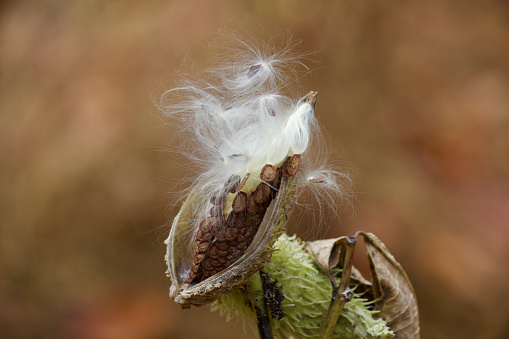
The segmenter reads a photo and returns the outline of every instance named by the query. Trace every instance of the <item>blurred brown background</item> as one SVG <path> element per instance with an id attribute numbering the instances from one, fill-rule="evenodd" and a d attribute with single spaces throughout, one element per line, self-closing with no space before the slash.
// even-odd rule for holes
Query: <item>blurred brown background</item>
<path id="1" fill-rule="evenodd" d="M 509 84 L 509 3 L 505 1 L 408 1 L 356 0 L 310 2 L 300 1 L 36 1 L 3 2 L 0 11 L 0 338 L 256 338 L 249 330 L 244 334 L 241 323 L 227 323 L 207 307 L 183 311 L 167 297 L 169 284 L 164 275 L 163 242 L 168 232 L 167 220 L 177 209 L 168 207 L 170 193 L 187 171 L 166 152 L 159 152 L 172 132 L 161 124 L 151 94 L 167 83 L 185 55 L 203 61 L 204 49 L 221 27 L 236 28 L 230 19 L 247 15 L 260 24 L 288 29 L 297 39 L 303 39 L 302 49 L 316 51 L 320 64 L 304 82 L 305 89 L 320 91 L 317 115 L 326 132 L 335 160 L 347 161 L 355 168 L 355 212 L 348 210 L 329 229 L 327 236 L 348 235 L 359 229 L 375 232 L 405 267 L 415 287 L 420 305 L 422 338 L 509 338 Z M 313 227 L 304 223 L 294 232 Z"/>

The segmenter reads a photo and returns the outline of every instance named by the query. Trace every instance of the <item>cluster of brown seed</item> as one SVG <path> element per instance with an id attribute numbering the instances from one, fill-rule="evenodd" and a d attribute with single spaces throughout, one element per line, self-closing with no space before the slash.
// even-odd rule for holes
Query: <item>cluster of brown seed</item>
<path id="1" fill-rule="evenodd" d="M 214 192 L 211 196 L 210 201 L 213 205 L 208 216 L 201 221 L 197 232 L 194 238 L 196 245 L 191 268 L 186 283 L 190 284 L 204 280 L 223 270 L 240 258 L 252 242 L 262 222 L 267 209 L 279 190 L 282 178 L 294 176 L 299 168 L 301 158 L 299 153 L 287 158 L 281 167 L 277 168 L 269 164 L 265 165 L 261 171 L 260 176 L 261 182 L 250 195 L 240 191 L 247 181 L 249 174 L 241 180 L 238 176 L 232 177 L 224 186 L 223 190 Z M 235 194 L 232 204 L 232 211 L 225 217 L 224 208 L 229 193 Z"/>

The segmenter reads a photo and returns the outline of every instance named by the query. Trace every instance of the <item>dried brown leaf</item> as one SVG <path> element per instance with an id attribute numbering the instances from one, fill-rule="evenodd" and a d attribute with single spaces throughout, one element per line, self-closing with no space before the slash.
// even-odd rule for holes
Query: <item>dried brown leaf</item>
<path id="1" fill-rule="evenodd" d="M 332 269 L 338 265 L 341 252 L 342 243 L 343 245 L 346 240 L 346 237 L 339 237 L 339 238 L 319 240 L 306 243 L 306 249 L 313 259 L 317 264 L 328 276 L 335 287 L 336 281 L 332 273 Z"/>
<path id="2" fill-rule="evenodd" d="M 370 265 L 372 277 L 372 285 L 375 302 L 375 310 L 381 311 L 377 316 L 383 318 L 387 323 L 390 328 L 395 334 L 395 338 L 408 339 L 420 339 L 420 334 L 419 319 L 417 302 L 414 290 L 405 272 L 402 267 L 395 259 L 382 242 L 372 233 L 361 232 L 356 233 L 363 236 L 367 250 L 368 258 Z"/>
<path id="3" fill-rule="evenodd" d="M 384 319 L 389 327 L 395 333 L 395 338 L 406 339 L 419 339 L 420 333 L 417 302 L 413 288 L 405 272 L 386 247 L 374 234 L 360 231 L 356 235 L 362 235 L 365 242 L 372 275 L 372 282 L 367 281 L 357 269 L 353 268 L 350 278 L 350 285 L 356 285 L 356 293 L 363 292 L 366 297 L 373 296 L 375 310 L 380 311 L 376 316 Z M 337 283 L 332 273 L 333 268 L 342 263 L 343 249 L 347 236 L 338 238 L 313 241 L 306 244 L 306 248 L 319 267 L 327 274 L 333 285 L 337 287 Z"/>

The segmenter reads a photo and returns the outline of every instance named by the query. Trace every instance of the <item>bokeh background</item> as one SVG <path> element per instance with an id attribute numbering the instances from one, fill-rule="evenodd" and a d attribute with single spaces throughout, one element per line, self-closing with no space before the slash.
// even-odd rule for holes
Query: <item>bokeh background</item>
<path id="1" fill-rule="evenodd" d="M 167 151 L 171 128 L 164 125 L 153 102 L 154 93 L 170 83 L 184 56 L 206 65 L 205 47 L 222 27 L 236 29 L 239 22 L 257 32 L 250 20 L 261 26 L 286 30 L 302 43 L 302 51 L 317 51 L 313 73 L 303 79 L 305 90 L 319 90 L 317 115 L 325 130 L 333 160 L 352 164 L 356 198 L 339 218 L 332 218 L 325 236 L 349 235 L 360 229 L 376 233 L 405 267 L 418 295 L 423 338 L 509 338 L 509 23 L 509 2 L 500 0 L 472 1 L 431 0 L 385 1 L 381 0 L 299 1 L 101 1 L 97 0 L 65 1 L 38 0 L 2 2 L 0 6 L 0 338 L 81 338 L 85 339 L 140 338 L 256 338 L 239 323 L 227 323 L 207 307 L 182 310 L 167 297 L 169 282 L 164 275 L 163 242 L 169 230 L 167 222 L 178 210 L 170 205 L 171 192 L 181 188 L 188 169 Z M 300 226 L 291 230 L 306 238 L 313 234 L 309 219 L 295 213 L 292 220 Z M 362 253 L 356 254 L 360 267 L 367 273 Z"/>

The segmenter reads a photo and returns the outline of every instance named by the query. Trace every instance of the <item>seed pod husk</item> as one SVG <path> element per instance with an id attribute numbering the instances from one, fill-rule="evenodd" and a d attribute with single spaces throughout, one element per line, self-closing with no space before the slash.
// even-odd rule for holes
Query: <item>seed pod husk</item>
<path id="1" fill-rule="evenodd" d="M 281 183 L 278 192 L 266 209 L 263 216 L 251 215 L 245 220 L 251 225 L 257 225 L 252 220 L 263 219 L 256 233 L 245 235 L 254 238 L 243 254 L 234 262 L 224 269 L 200 282 L 190 284 L 185 282 L 190 270 L 195 252 L 192 246 L 193 234 L 190 230 L 190 225 L 200 218 L 197 214 L 198 208 L 203 202 L 202 191 L 196 188 L 191 192 L 173 222 L 169 237 L 165 242 L 167 246 L 167 253 L 165 259 L 168 266 L 167 274 L 171 280 L 170 297 L 184 308 L 188 308 L 192 305 L 200 306 L 212 302 L 219 296 L 229 293 L 232 288 L 244 284 L 251 275 L 257 272 L 259 268 L 269 260 L 273 251 L 272 246 L 285 228 L 289 210 L 295 190 L 296 182 L 294 177 L 281 178 Z M 211 265 L 216 263 L 211 261 Z"/>

